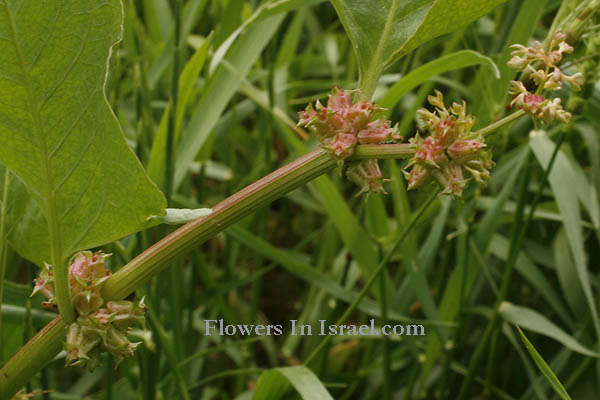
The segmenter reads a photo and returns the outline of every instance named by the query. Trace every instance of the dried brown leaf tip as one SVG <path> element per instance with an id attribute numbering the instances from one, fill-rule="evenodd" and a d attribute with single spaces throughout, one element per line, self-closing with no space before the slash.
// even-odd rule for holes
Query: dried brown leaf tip
<path id="1" fill-rule="evenodd" d="M 398 133 L 397 125 L 393 127 L 390 121 L 383 118 L 381 113 L 384 109 L 361 97 L 359 89 L 349 91 L 335 88 L 329 98 L 325 107 L 318 101 L 314 104 L 309 104 L 307 108 L 299 113 L 299 125 L 307 128 L 314 134 L 320 142 L 322 147 L 333 155 L 341 166 L 347 158 L 353 154 L 355 147 L 359 144 L 379 144 L 392 141 L 401 141 L 402 137 Z M 351 162 L 346 175 L 362 189 L 358 193 L 385 192 L 382 185 L 384 180 L 376 160 L 367 160 L 358 162 Z"/>
<path id="2" fill-rule="evenodd" d="M 429 131 L 429 136 L 423 138 L 418 134 L 409 140 L 416 153 L 410 160 L 404 172 L 407 180 L 409 189 L 415 189 L 431 181 L 436 182 L 443 188 L 443 193 L 460 197 L 468 182 L 472 178 L 482 184 L 486 183 L 490 178 L 489 170 L 494 164 L 491 158 L 491 152 L 487 150 L 483 135 L 471 131 L 476 119 L 466 112 L 466 102 L 454 103 L 450 108 L 446 107 L 442 93 L 436 90 L 436 95 L 428 97 L 428 102 L 436 108 L 433 112 L 425 108 L 418 110 L 417 115 L 417 122 L 420 129 Z"/>

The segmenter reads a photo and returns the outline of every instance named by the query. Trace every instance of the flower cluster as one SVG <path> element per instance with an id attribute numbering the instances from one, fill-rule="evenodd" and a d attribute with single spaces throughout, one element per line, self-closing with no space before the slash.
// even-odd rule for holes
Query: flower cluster
<path id="1" fill-rule="evenodd" d="M 466 113 L 466 105 L 464 101 L 460 104 L 454 103 L 449 109 L 445 106 L 442 93 L 436 90 L 436 96 L 428 96 L 429 103 L 435 107 L 435 111 L 431 112 L 424 108 L 417 111 L 417 122 L 420 129 L 425 129 L 431 134 L 424 139 L 418 134 L 409 140 L 416 153 L 409 162 L 404 172 L 407 180 L 409 189 L 415 189 L 430 181 L 436 181 L 444 188 L 443 193 L 457 196 L 461 196 L 463 191 L 471 177 L 480 183 L 486 183 L 490 176 L 489 170 L 494 164 L 481 134 L 471 131 L 475 121 L 474 117 Z M 465 177 L 467 173 L 470 177 Z"/>
<path id="2" fill-rule="evenodd" d="M 546 51 L 541 43 L 536 41 L 534 46 L 528 47 L 518 44 L 512 46 L 516 49 L 508 63 L 510 67 L 523 71 L 527 71 L 538 88 L 536 93 L 531 93 L 521 81 L 511 81 L 510 92 L 514 97 L 510 104 L 511 107 L 515 105 L 534 117 L 548 123 L 556 120 L 568 123 L 573 115 L 563 109 L 560 98 L 548 99 L 541 95 L 542 90 L 556 91 L 561 89 L 564 82 L 568 82 L 573 89 L 580 90 L 583 84 L 583 74 L 578 73 L 568 76 L 558 66 L 564 55 L 573 51 L 573 47 L 566 42 L 567 35 L 558 31 L 551 40 L 550 50 Z"/>
<path id="3" fill-rule="evenodd" d="M 95 312 L 85 316 L 81 315 L 77 318 L 77 322 L 72 324 L 68 328 L 65 346 L 67 352 L 66 361 L 68 365 L 77 366 L 86 366 L 90 369 L 94 369 L 99 364 L 101 351 L 106 350 L 116 358 L 117 363 L 128 357 L 132 356 L 136 348 L 142 342 L 130 342 L 128 335 L 134 325 L 145 326 L 144 312 L 145 308 L 143 297 L 139 302 L 123 301 L 108 301 L 105 308 L 100 308 Z"/>
<path id="4" fill-rule="evenodd" d="M 315 105 L 309 104 L 307 108 L 299 113 L 300 118 L 298 125 L 306 127 L 315 134 L 322 147 L 336 157 L 340 165 L 353 154 L 355 147 L 359 144 L 378 144 L 390 141 L 402 140 L 397 130 L 397 126 L 392 127 L 390 121 L 382 118 L 375 118 L 383 109 L 364 99 L 360 99 L 360 94 L 359 90 L 347 91 L 335 88 L 324 107 L 318 100 Z M 376 160 L 368 160 L 350 164 L 347 176 L 361 187 L 361 192 L 384 192 L 382 184 L 384 180 Z"/>
<path id="5" fill-rule="evenodd" d="M 68 328 L 65 346 L 67 352 L 66 361 L 68 365 L 77 365 L 86 366 L 92 369 L 99 364 L 101 351 L 105 350 L 113 354 L 119 362 L 126 357 L 131 356 L 139 343 L 131 343 L 127 337 L 133 326 L 144 326 L 144 305 L 143 298 L 140 302 L 122 301 L 110 301 L 105 304 L 104 300 L 101 295 L 101 284 L 110 276 L 111 272 L 105 265 L 105 261 L 110 255 L 100 251 L 93 253 L 86 250 L 77 254 L 71 259 L 69 267 L 69 281 L 72 300 L 78 315 L 77 321 L 71 324 Z M 45 263 L 39 277 L 34 280 L 35 286 L 32 294 L 41 293 L 49 299 L 41 304 L 46 308 L 56 308 L 56 302 L 52 266 Z"/>

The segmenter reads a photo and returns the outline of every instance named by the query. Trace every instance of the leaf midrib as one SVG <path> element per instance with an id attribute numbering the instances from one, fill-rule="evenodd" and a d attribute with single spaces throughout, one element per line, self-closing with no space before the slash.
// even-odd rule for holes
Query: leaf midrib
<path id="1" fill-rule="evenodd" d="M 389 34 L 394 16 L 398 5 L 398 0 L 392 0 L 391 6 L 388 12 L 389 17 L 386 20 L 381 36 L 381 40 L 379 40 L 373 57 L 370 64 L 368 71 L 370 71 L 376 68 L 381 65 L 379 60 L 381 56 L 385 46 L 386 39 Z M 379 67 L 383 69 L 383 66 Z"/>
<path id="2" fill-rule="evenodd" d="M 44 130 L 39 108 L 39 104 L 33 92 L 29 73 L 26 67 L 24 56 L 19 44 L 14 17 L 11 12 L 8 4 L 6 0 L 1 0 L 4 4 L 7 17 L 9 21 L 11 38 L 19 61 L 19 66 L 23 75 L 23 79 L 22 84 L 27 93 L 30 110 L 34 125 L 34 130 L 37 131 L 37 141 L 38 147 L 41 152 L 42 159 L 40 164 L 44 172 L 46 183 L 46 192 L 42 199 L 45 205 L 51 251 L 51 262 L 55 268 L 62 268 L 63 255 L 62 251 L 60 229 L 58 222 L 56 204 L 56 198 L 54 190 L 47 144 L 43 134 Z"/>

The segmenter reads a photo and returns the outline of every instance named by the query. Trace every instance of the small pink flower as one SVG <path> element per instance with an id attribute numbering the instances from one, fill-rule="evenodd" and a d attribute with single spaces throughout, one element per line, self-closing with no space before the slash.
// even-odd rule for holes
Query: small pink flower
<path id="1" fill-rule="evenodd" d="M 415 157 L 420 159 L 437 168 L 443 163 L 447 161 L 447 156 L 445 155 L 443 147 L 439 144 L 438 144 L 434 138 L 430 136 L 425 139 L 422 144 L 418 146 L 415 150 Z"/>
<path id="2" fill-rule="evenodd" d="M 429 170 L 420 164 L 415 164 L 409 172 L 403 171 L 406 178 L 408 182 L 408 189 L 410 190 L 415 189 L 421 186 L 430 180 L 430 174 Z"/>
<path id="3" fill-rule="evenodd" d="M 472 140 L 462 140 L 454 142 L 451 146 L 448 147 L 447 152 L 453 160 L 462 160 L 472 156 L 478 152 L 478 151 L 486 146 L 483 142 L 476 140 L 470 139 Z"/>
<path id="4" fill-rule="evenodd" d="M 388 141 L 397 140 L 401 141 L 402 137 L 397 132 L 397 125 L 392 128 L 389 121 L 380 120 L 376 120 L 367 124 L 367 128 L 358 133 L 358 142 L 361 144 L 377 144 Z"/>
<path id="5" fill-rule="evenodd" d="M 324 148 L 332 153 L 341 160 L 343 160 L 351 156 L 357 143 L 357 137 L 352 134 L 343 133 L 339 133 L 331 140 L 323 144 Z"/>
<path id="6" fill-rule="evenodd" d="M 347 169 L 347 177 L 357 184 L 361 189 L 357 196 L 363 193 L 386 193 L 383 187 L 382 183 L 386 181 L 383 177 L 376 159 L 371 159 L 354 163 Z"/>

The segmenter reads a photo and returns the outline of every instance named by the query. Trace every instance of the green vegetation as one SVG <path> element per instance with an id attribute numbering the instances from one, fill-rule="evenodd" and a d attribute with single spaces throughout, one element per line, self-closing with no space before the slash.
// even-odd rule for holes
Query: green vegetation
<path id="1" fill-rule="evenodd" d="M 598 0 L 245 0 L 54 0 L 0 0 L 0 399 L 418 399 L 595 399 L 600 397 L 600 330 L 597 263 L 600 257 L 600 114 Z M 400 324 L 404 335 L 384 334 Z"/>

